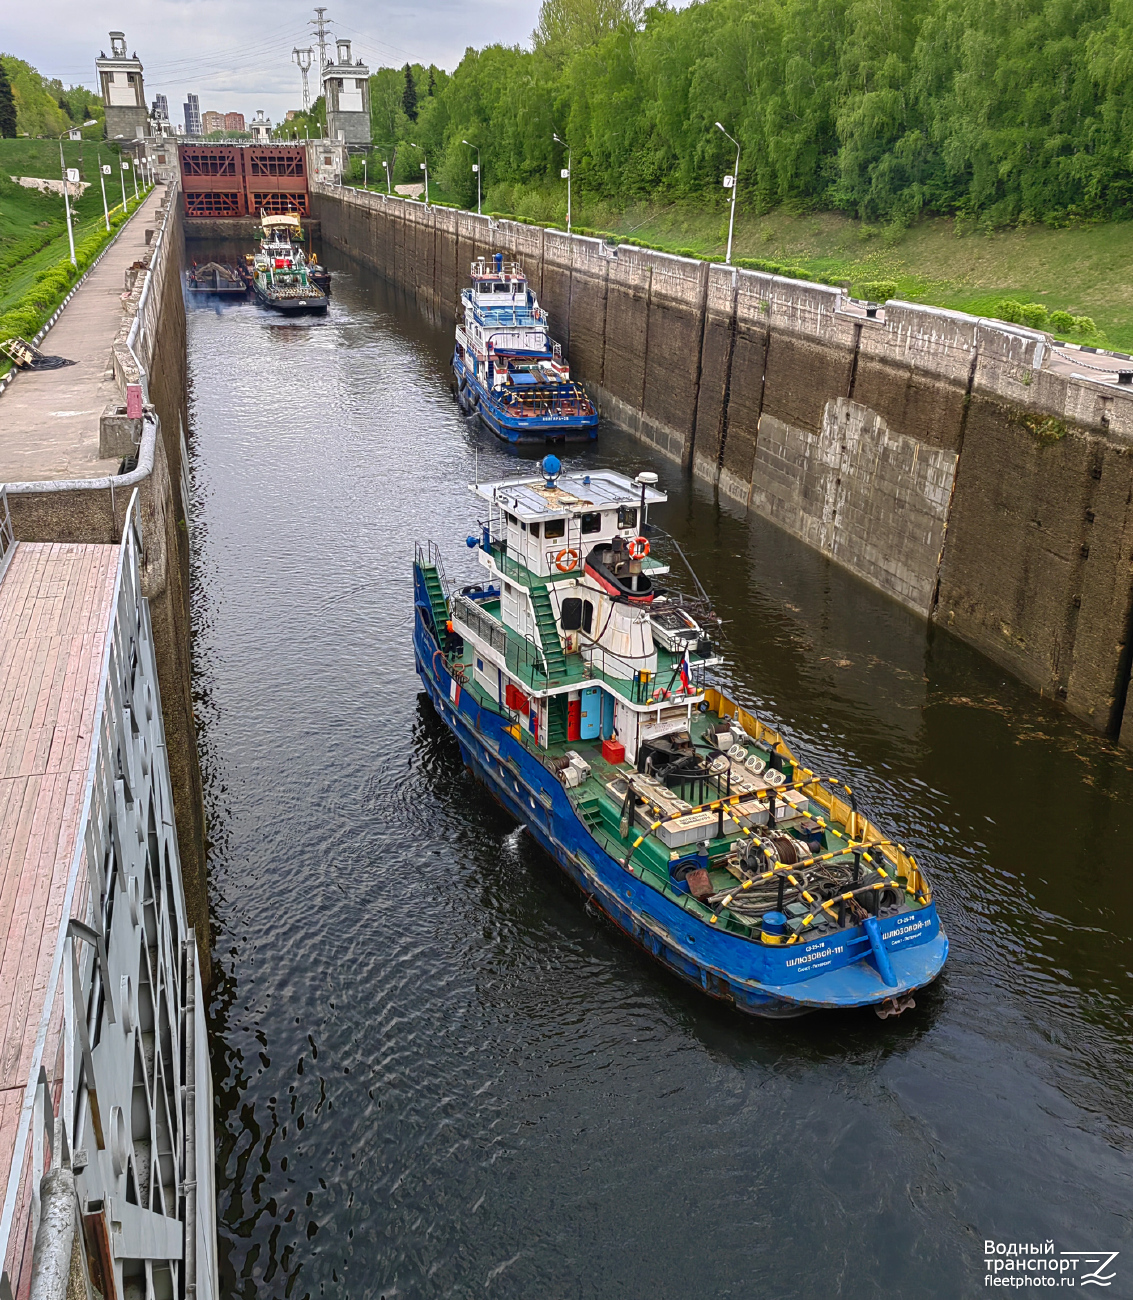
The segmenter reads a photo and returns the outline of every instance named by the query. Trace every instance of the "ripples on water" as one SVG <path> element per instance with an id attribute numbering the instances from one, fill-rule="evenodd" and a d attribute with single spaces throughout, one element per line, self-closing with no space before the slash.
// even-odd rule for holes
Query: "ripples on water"
<path id="1" fill-rule="evenodd" d="M 190 313 L 197 707 L 207 782 L 217 983 L 211 995 L 223 1294 L 234 1297 L 377 1296 L 960 1296 L 982 1288 L 984 1238 L 1123 1250 L 1118 1270 L 1131 1295 L 1130 1071 L 1132 762 L 954 641 L 922 624 L 769 526 L 738 511 L 613 429 L 568 461 L 656 468 L 673 497 L 659 519 L 685 545 L 729 626 L 730 686 L 774 717 L 810 762 L 842 771 L 872 814 L 899 830 L 930 868 L 953 951 L 945 975 L 908 1016 L 880 1023 L 869 1011 L 772 1025 L 746 1020 L 677 983 L 587 910 L 551 863 L 463 770 L 455 742 L 419 697 L 411 644 L 413 540 L 438 540 L 453 577 L 475 572 L 462 540 L 478 514 L 467 483 L 515 472 L 516 459 L 462 422 L 448 391 L 449 338 L 359 269 L 343 264 L 326 321 L 279 322 L 252 306 Z"/>

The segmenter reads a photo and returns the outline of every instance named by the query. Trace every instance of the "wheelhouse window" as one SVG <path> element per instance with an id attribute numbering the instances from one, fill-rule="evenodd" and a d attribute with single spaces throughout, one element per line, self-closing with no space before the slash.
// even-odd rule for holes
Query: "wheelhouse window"
<path id="1" fill-rule="evenodd" d="M 544 529 L 544 535 L 546 539 L 550 540 L 562 538 L 565 534 L 565 527 L 566 523 L 565 519 L 560 518 L 546 521 Z"/>
<path id="2" fill-rule="evenodd" d="M 636 507 L 622 506 L 618 508 L 618 529 L 637 529 L 638 510 Z"/>
<path id="3" fill-rule="evenodd" d="M 601 512 L 588 512 L 581 515 L 581 533 L 584 535 L 597 533 L 601 531 L 602 523 L 602 519 Z"/>
<path id="4" fill-rule="evenodd" d="M 530 535 L 536 538 L 540 537 L 541 528 L 541 524 L 538 522 L 532 522 L 530 525 Z"/>

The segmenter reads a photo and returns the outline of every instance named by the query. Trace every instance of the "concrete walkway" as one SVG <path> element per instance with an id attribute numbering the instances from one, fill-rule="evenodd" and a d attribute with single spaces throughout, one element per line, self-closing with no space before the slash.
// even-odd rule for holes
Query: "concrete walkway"
<path id="1" fill-rule="evenodd" d="M 0 397 L 0 483 L 100 477 L 118 472 L 119 459 L 99 460 L 99 418 L 107 403 L 120 400 L 110 361 L 112 344 L 121 326 L 125 271 L 146 252 L 145 229 L 152 224 L 164 188 L 155 187 L 42 341 L 41 351 L 77 362 L 63 369 L 20 373 Z"/>

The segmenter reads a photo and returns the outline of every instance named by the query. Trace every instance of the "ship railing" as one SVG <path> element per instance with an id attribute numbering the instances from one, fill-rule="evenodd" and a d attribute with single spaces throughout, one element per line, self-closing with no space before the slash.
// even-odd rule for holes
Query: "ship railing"
<path id="1" fill-rule="evenodd" d="M 530 586 L 534 576 L 528 568 L 508 555 L 505 548 L 499 540 L 493 538 L 492 556 L 501 572 L 525 586 Z"/>
<path id="2" fill-rule="evenodd" d="M 721 719 L 734 718 L 749 736 L 787 761 L 793 771 L 789 783 L 825 810 L 828 820 L 845 827 L 847 836 L 861 845 L 871 846 L 890 863 L 897 879 L 906 878 L 908 890 L 926 904 L 931 901 L 931 890 L 927 878 L 908 849 L 889 838 L 860 811 L 850 787 L 838 778 L 816 773 L 800 765 L 780 733 L 715 689 L 705 690 L 705 698 L 710 707 Z M 837 790 L 845 792 L 844 799 Z"/>
<path id="3" fill-rule="evenodd" d="M 450 609 L 454 626 L 463 626 L 496 653 L 503 657 L 508 668 L 516 677 L 530 681 L 536 673 L 546 679 L 548 675 L 545 658 L 542 651 L 530 637 L 521 638 L 488 613 L 480 605 L 461 594 L 454 597 Z"/>

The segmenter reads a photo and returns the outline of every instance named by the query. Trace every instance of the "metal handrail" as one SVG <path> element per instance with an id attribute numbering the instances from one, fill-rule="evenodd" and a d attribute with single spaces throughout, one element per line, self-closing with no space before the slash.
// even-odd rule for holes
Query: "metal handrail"
<path id="1" fill-rule="evenodd" d="M 98 899 L 101 895 L 99 878 L 100 865 L 88 852 L 87 833 L 96 796 L 96 780 L 104 747 L 94 742 L 85 775 L 76 837 L 63 901 L 58 939 L 47 979 L 40 1022 L 38 1026 L 14 1144 L 12 1162 L 0 1212 L 0 1270 L 6 1264 L 19 1193 L 25 1177 L 30 1134 L 50 1022 L 56 1013 L 65 955 L 69 955 L 68 936 L 84 863 L 90 880 L 89 899 Z M 127 506 L 111 605 L 114 612 L 115 632 L 105 638 L 91 734 L 96 736 L 107 726 L 106 713 L 114 685 L 111 679 L 112 665 L 121 654 L 119 620 L 123 600 L 128 608 L 135 609 L 141 600 L 141 531 L 138 490 L 134 489 Z M 63 1105 L 72 1105 L 72 1098 L 63 1098 Z M 93 906 L 88 900 L 88 915 Z M 3 1281 L 9 1280 L 5 1271 Z"/>
<path id="2" fill-rule="evenodd" d="M 9 505 L 5 487 L 0 485 L 0 578 L 2 578 L 15 550 L 15 540 L 11 522 Z"/>
<path id="3" fill-rule="evenodd" d="M 462 594 L 454 597 L 451 606 L 451 613 L 454 624 L 463 624 L 497 653 L 503 656 L 509 670 L 522 677 L 524 669 L 534 670 L 547 679 L 549 675 L 543 650 L 530 635 L 522 638 L 485 611 L 480 605 Z"/>

